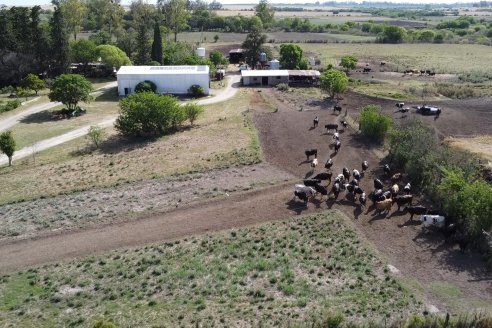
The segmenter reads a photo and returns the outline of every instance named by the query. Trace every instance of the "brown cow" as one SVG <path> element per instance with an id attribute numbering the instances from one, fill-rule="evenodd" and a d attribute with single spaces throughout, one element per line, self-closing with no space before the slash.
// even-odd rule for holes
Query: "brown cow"
<path id="1" fill-rule="evenodd" d="M 390 211 L 393 203 L 392 204 L 392 199 L 385 199 L 385 200 L 378 202 L 376 202 L 376 207 L 380 214 L 384 211 Z"/>

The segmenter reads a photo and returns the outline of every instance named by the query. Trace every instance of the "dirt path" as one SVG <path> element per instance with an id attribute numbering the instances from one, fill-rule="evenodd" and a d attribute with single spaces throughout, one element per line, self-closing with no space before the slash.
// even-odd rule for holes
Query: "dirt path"
<path id="1" fill-rule="evenodd" d="M 40 141 L 16 151 L 12 160 L 17 160 L 31 155 L 34 153 L 48 149 L 83 136 L 87 134 L 91 125 L 96 125 L 102 128 L 105 128 L 113 125 L 116 119 L 115 115 L 104 119 L 103 121 L 87 125 L 64 134 Z M 224 101 L 234 96 L 237 91 L 240 78 L 240 75 L 233 75 L 228 78 L 228 84 L 226 88 L 216 91 L 216 96 L 202 100 L 196 101 L 198 104 L 207 105 Z M 50 109 L 61 104 L 59 103 L 49 103 L 33 107 L 33 108 L 0 122 L 0 131 L 8 128 L 16 124 L 22 119 L 28 115 Z M 114 82 L 111 83 L 100 89 L 98 89 L 98 92 L 111 88 L 115 86 Z M 8 163 L 8 159 L 5 155 L 0 158 L 0 165 L 4 165 Z"/>

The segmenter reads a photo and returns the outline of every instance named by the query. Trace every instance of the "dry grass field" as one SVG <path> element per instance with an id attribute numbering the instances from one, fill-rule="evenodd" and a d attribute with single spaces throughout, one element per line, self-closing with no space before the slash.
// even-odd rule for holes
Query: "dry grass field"
<path id="1" fill-rule="evenodd" d="M 194 127 L 186 127 L 178 133 L 163 137 L 155 141 L 130 143 L 118 137 L 113 129 L 107 129 L 107 138 L 99 150 L 94 151 L 85 139 L 81 138 L 46 151 L 14 163 L 13 167 L 3 167 L 0 171 L 1 183 L 0 203 L 51 195 L 104 186 L 116 185 L 128 182 L 184 173 L 204 171 L 214 168 L 256 163 L 261 157 L 259 143 L 248 113 L 250 102 L 254 101 L 256 108 L 262 108 L 263 100 L 248 90 L 242 90 L 232 99 L 226 102 L 208 106 L 203 116 L 198 119 Z"/>
<path id="2" fill-rule="evenodd" d="M 446 138 L 446 142 L 453 147 L 456 147 L 462 149 L 467 150 L 480 156 L 492 162 L 492 135 L 482 135 L 480 136 L 463 138 L 459 138 L 455 137 Z"/>

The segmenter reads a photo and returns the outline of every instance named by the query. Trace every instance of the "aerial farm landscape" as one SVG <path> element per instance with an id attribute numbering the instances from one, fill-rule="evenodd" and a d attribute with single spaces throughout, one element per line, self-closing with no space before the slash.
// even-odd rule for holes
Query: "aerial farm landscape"
<path id="1" fill-rule="evenodd" d="M 370 2 L 278 3 L 266 1 L 233 4 L 198 0 L 119 1 L 113 0 L 53 0 L 51 4 L 32 1 L 7 3 L 0 7 L 0 327 L 416 327 L 492 327 L 492 2 L 434 3 Z"/>

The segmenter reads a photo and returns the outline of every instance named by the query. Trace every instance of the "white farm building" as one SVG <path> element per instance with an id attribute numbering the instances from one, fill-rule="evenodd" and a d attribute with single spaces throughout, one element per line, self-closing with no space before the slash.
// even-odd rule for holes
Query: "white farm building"
<path id="1" fill-rule="evenodd" d="M 189 88 L 193 85 L 200 85 L 208 96 L 209 92 L 210 82 L 209 66 L 204 65 L 198 66 L 123 66 L 118 70 L 117 74 L 118 92 L 120 96 L 124 96 L 133 93 L 136 85 L 141 82 L 147 80 L 156 84 L 157 88 L 156 92 L 163 94 L 187 94 Z"/>

